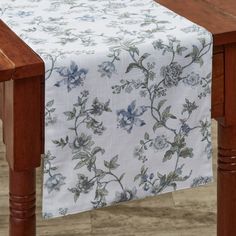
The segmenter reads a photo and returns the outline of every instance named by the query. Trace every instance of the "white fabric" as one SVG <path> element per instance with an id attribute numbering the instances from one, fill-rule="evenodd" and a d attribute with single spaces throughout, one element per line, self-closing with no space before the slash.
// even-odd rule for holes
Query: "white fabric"
<path id="1" fill-rule="evenodd" d="M 0 0 L 0 16 L 17 34 L 43 58 L 46 66 L 45 143 L 43 209 L 44 218 L 48 218 L 80 212 L 121 202 L 205 184 L 212 180 L 211 156 L 211 117 L 210 113 L 212 56 L 212 35 L 203 28 L 176 14 L 151 0 Z"/>

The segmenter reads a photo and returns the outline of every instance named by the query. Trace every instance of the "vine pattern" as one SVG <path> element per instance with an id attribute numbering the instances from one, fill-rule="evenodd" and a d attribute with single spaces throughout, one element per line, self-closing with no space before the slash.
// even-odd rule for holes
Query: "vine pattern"
<path id="1" fill-rule="evenodd" d="M 86 209 L 96 208 L 145 196 L 154 195 L 178 189 L 182 186 L 194 187 L 211 182 L 212 178 L 209 173 L 198 176 L 195 168 L 187 168 L 185 164 L 196 158 L 195 147 L 191 141 L 194 135 L 201 138 L 199 144 L 206 162 L 211 156 L 210 112 L 205 112 L 201 119 L 195 120 L 200 110 L 200 104 L 209 100 L 211 89 L 211 78 L 209 58 L 212 48 L 211 35 L 204 29 L 188 21 L 151 0 L 116 1 L 96 0 L 96 7 L 93 0 L 55 0 L 51 1 L 41 0 L 25 0 L 21 2 L 2 0 L 0 4 L 0 16 L 30 46 L 44 59 L 46 67 L 45 131 L 51 141 L 45 145 L 47 149 L 44 160 L 44 193 L 43 214 L 45 218 L 68 215 L 76 210 L 80 212 L 82 201 L 87 198 Z M 112 120 L 115 132 L 125 138 L 136 140 L 126 153 L 135 169 L 133 173 L 126 165 L 126 159 L 117 149 L 109 148 L 103 140 L 109 132 L 110 126 L 108 119 Z M 191 90 L 196 97 L 187 96 L 181 100 L 178 109 L 170 102 L 169 95 L 178 89 Z M 193 39 L 193 45 L 185 43 L 185 37 Z M 48 199 L 55 200 L 53 206 L 49 204 Z M 92 94 L 98 89 L 102 89 L 102 93 Z M 56 201 L 66 195 L 66 201 Z M 160 165 L 153 169 L 152 162 Z M 66 108 L 60 106 L 65 102 Z M 65 161 L 70 164 L 69 170 Z M 104 88 L 98 87 L 102 83 Z"/>

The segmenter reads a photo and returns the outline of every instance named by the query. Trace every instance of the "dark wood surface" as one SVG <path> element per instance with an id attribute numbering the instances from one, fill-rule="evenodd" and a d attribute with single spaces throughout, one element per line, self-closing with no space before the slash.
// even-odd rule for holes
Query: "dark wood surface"
<path id="1" fill-rule="evenodd" d="M 41 58 L 28 46 L 13 32 L 0 20 L 0 52 L 1 60 L 0 65 L 1 73 L 0 78 L 0 82 L 12 79 L 28 78 L 44 74 L 44 64 Z M 3 75 L 2 73 L 3 70 Z"/>
<path id="2" fill-rule="evenodd" d="M 0 96 L 1 110 L 0 114 L 4 124 L 3 130 L 4 134 L 4 141 L 6 145 L 6 156 L 10 167 L 9 196 L 10 213 L 9 226 L 9 236 L 36 236 L 35 197 L 35 174 L 36 168 L 40 166 L 44 143 L 43 139 L 44 133 L 44 77 L 45 75 L 44 64 L 41 58 L 19 38 L 0 20 L 0 82 L 2 82 L 0 88 L 1 95 Z"/>
<path id="3" fill-rule="evenodd" d="M 209 30 L 213 34 L 214 40 L 214 46 L 225 45 L 231 43 L 236 43 L 236 5 L 235 0 L 156 0 L 156 1 L 177 13 L 202 26 Z"/>
<path id="4" fill-rule="evenodd" d="M 40 156 L 43 146 L 43 122 L 44 98 L 43 93 L 44 65 L 42 60 L 0 20 L 0 81 L 4 83 L 2 87 L 3 91 L 0 101 L 3 105 L 4 137 L 7 148 L 7 158 L 11 169 L 10 172 L 10 236 L 35 236 L 35 216 L 34 212 L 35 202 L 35 169 L 40 163 Z M 164 5 L 185 17 L 203 26 L 213 33 L 214 41 L 213 75 L 212 108 L 212 117 L 218 120 L 219 132 L 218 142 L 219 148 L 218 189 L 218 236 L 236 236 L 236 163 L 235 159 L 236 153 L 236 45 L 236 2 L 232 0 L 159 0 L 158 2 Z"/>
<path id="5" fill-rule="evenodd" d="M 225 93 L 224 84 L 224 52 L 218 51 L 215 50 L 213 57 L 213 72 L 212 91 L 212 118 L 216 118 L 224 117 L 224 91 Z"/>

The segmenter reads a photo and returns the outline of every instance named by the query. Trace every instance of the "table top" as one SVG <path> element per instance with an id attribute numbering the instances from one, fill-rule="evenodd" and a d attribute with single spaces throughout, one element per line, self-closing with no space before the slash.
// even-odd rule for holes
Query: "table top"
<path id="1" fill-rule="evenodd" d="M 236 15 L 235 0 L 162 0 L 158 0 L 159 3 L 198 24 L 203 26 L 213 33 L 214 41 L 214 46 L 218 46 L 236 42 Z M 32 50 L 19 38 L 0 20 L 0 43 L 1 55 L 5 54 L 4 55 L 4 63 L 2 63 L 3 60 L 1 56 L 1 76 L 0 81 L 9 80 L 12 76 L 13 71 L 14 73 L 14 79 L 21 78 L 29 76 L 33 76 L 39 73 L 39 71 L 43 71 L 43 63 L 38 56 L 32 52 Z M 10 50 L 15 47 L 21 50 Z M 33 66 L 35 69 L 31 70 Z"/>
<path id="2" fill-rule="evenodd" d="M 194 22 L 206 28 L 213 34 L 214 38 L 214 44 L 215 46 L 227 44 L 236 42 L 236 5 L 235 0 L 175 0 L 158 0 L 159 3 Z"/>

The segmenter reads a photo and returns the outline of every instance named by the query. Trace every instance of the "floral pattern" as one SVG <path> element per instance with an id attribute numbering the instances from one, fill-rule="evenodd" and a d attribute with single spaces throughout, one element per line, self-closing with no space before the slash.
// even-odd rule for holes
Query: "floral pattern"
<path id="1" fill-rule="evenodd" d="M 211 116 L 210 112 L 211 98 L 212 35 L 206 30 L 151 0 L 2 0 L 0 4 L 0 17 L 30 46 L 42 57 L 45 63 L 46 96 L 45 109 L 45 143 L 43 199 L 43 215 L 45 219 L 71 214 L 122 202 L 186 188 L 198 186 L 212 182 L 211 157 Z"/>

